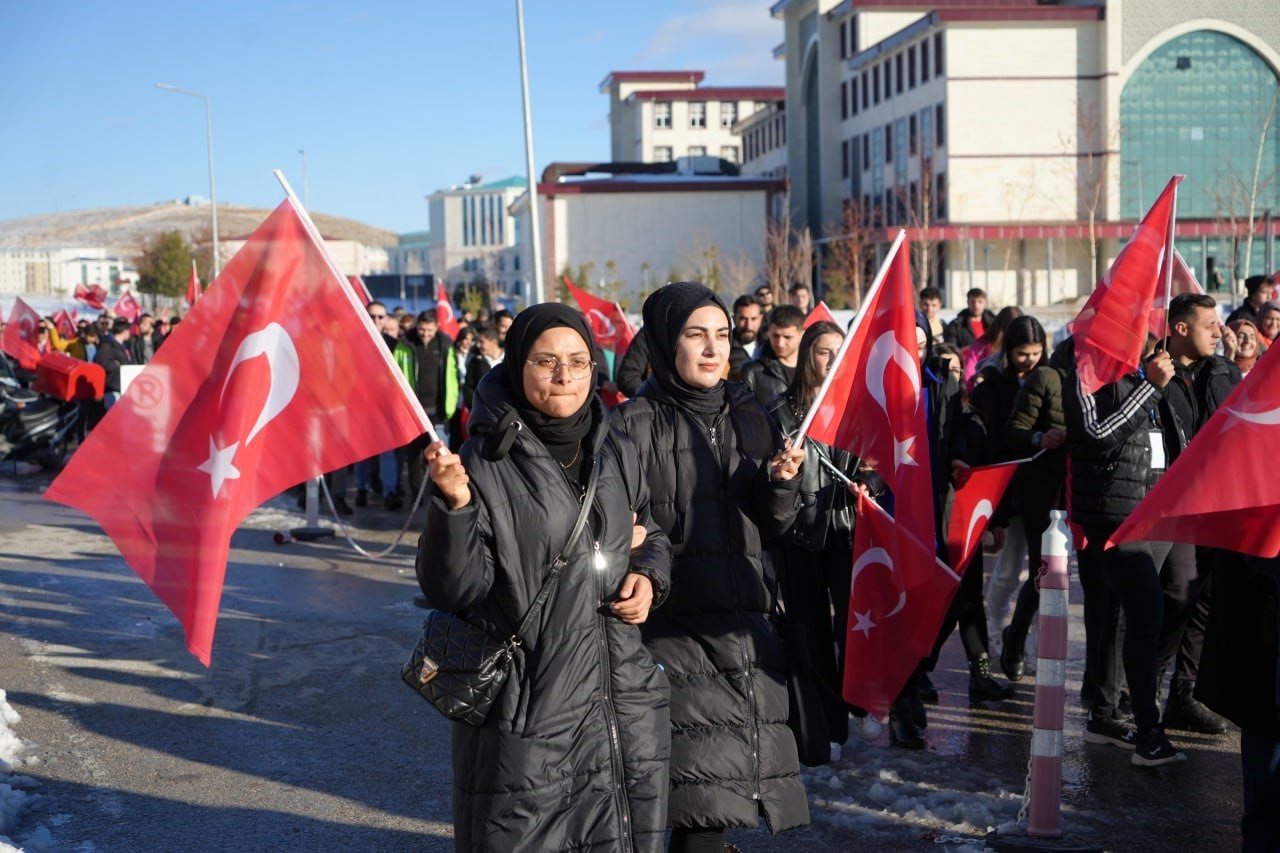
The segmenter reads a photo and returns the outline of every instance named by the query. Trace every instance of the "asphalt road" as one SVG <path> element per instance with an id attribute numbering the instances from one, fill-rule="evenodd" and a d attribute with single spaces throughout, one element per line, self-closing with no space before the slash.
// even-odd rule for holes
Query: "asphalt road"
<path id="1" fill-rule="evenodd" d="M 186 651 L 178 623 L 123 562 L 111 542 L 83 514 L 39 499 L 48 476 L 0 465 L 0 689 L 23 719 L 11 728 L 29 744 L 24 765 L 14 770 L 37 781 L 21 822 L 0 832 L 20 843 L 42 827 L 48 851 L 214 851 L 229 850 L 451 851 L 449 725 L 399 681 L 398 671 L 420 624 L 411 559 L 414 531 L 388 561 L 359 557 L 343 541 L 279 546 L 272 541 L 276 529 L 301 523 L 284 497 L 250 517 L 234 536 L 211 668 L 207 670 Z M 814 818 L 811 828 L 774 837 L 762 831 L 732 835 L 745 851 L 981 849 L 984 828 L 1013 820 L 1020 802 L 1029 744 L 1033 680 L 1021 681 L 1015 701 L 982 707 L 967 704 L 964 660 L 954 636 L 935 676 L 943 701 L 931 712 L 927 752 L 915 754 L 852 738 L 838 763 L 804 773 Z M 1063 795 L 1064 828 L 1111 850 L 1238 850 L 1239 770 L 1237 738 L 1175 737 L 1190 762 L 1149 772 L 1130 767 L 1123 751 L 1081 743 L 1081 709 L 1068 708 Z M 365 544 L 390 543 L 405 515 L 374 508 L 359 513 L 360 535 Z M 1079 588 L 1074 589 L 1073 647 L 1080 657 Z M 1068 670 L 1069 687 L 1079 688 L 1079 664 Z"/>

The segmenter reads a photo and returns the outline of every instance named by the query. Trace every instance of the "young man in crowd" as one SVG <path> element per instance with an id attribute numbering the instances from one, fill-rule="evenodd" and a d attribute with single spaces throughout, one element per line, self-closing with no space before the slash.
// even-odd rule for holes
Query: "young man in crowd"
<path id="1" fill-rule="evenodd" d="M 814 303 L 811 289 L 808 285 L 801 283 L 796 283 L 791 286 L 788 291 L 789 303 L 798 308 L 806 315 L 812 310 Z"/>
<path id="2" fill-rule="evenodd" d="M 1274 298 L 1275 280 L 1269 275 L 1254 275 L 1245 280 L 1246 298 L 1228 317 L 1227 324 L 1240 319 L 1249 319 L 1256 325 L 1260 325 L 1260 317 L 1263 306 Z"/>
<path id="3" fill-rule="evenodd" d="M 741 379 L 753 392 L 761 405 L 765 405 L 786 391 L 794 377 L 800 340 L 803 334 L 805 314 L 795 305 L 782 305 L 769 314 L 768 338 L 771 352 L 746 363 L 741 369 Z"/>
<path id="4" fill-rule="evenodd" d="M 759 301 L 752 294 L 744 294 L 735 300 L 732 307 L 734 324 L 731 335 L 732 341 L 729 360 L 730 368 L 730 379 L 739 380 L 741 367 L 758 355 L 761 322 L 763 315 Z"/>
<path id="5" fill-rule="evenodd" d="M 941 292 L 938 288 L 930 286 L 922 289 L 919 293 L 919 302 L 920 308 L 928 323 L 932 340 L 939 343 L 944 340 L 945 325 L 941 319 L 940 314 L 942 306 L 942 299 Z"/>
<path id="6" fill-rule="evenodd" d="M 971 288 L 966 295 L 967 307 L 961 310 L 953 321 L 946 326 L 943 337 L 945 341 L 963 349 L 969 346 L 984 334 L 988 326 L 995 322 L 995 313 L 987 308 L 987 294 L 980 288 Z"/>

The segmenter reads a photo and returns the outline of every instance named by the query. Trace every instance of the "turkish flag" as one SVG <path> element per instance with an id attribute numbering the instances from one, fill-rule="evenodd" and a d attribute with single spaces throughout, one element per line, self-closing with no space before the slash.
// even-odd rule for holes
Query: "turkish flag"
<path id="1" fill-rule="evenodd" d="M 113 309 L 117 316 L 127 319 L 135 325 L 142 313 L 142 308 L 130 292 L 126 291 L 116 302 Z"/>
<path id="2" fill-rule="evenodd" d="M 1280 438 L 1280 357 L 1277 346 L 1266 351 L 1242 382 L 1238 385 L 1110 539 L 1108 545 L 1136 541 L 1167 541 L 1217 547 L 1268 558 L 1280 555 L 1280 526 L 1275 522 L 1280 509 L 1280 483 L 1258 449 L 1275 447 Z"/>
<path id="3" fill-rule="evenodd" d="M 183 624 L 189 650 L 208 666 L 232 531 L 256 506 L 294 484 L 411 442 L 430 424 L 378 333 L 329 258 L 314 227 L 286 200 L 262 223 L 91 434 L 44 496 L 85 511 L 101 525 L 129 564 Z"/>
<path id="4" fill-rule="evenodd" d="M 1163 289 L 1165 265 L 1172 249 L 1177 187 L 1183 176 L 1173 176 L 1132 237 L 1122 250 L 1072 325 L 1077 370 L 1083 393 L 1090 394 L 1138 368 L 1149 328 L 1148 321 L 1158 292 Z"/>
<path id="5" fill-rule="evenodd" d="M 89 307 L 98 310 L 102 310 L 106 307 L 105 303 L 107 295 L 106 290 L 96 283 L 87 289 L 83 284 L 77 285 L 73 295 L 75 299 L 84 303 Z"/>
<path id="6" fill-rule="evenodd" d="M 948 559 L 958 572 L 962 574 L 980 543 L 981 539 L 1018 466 L 1028 458 L 1004 463 L 959 469 L 955 477 L 955 493 L 946 535 Z"/>
<path id="7" fill-rule="evenodd" d="M 76 336 L 76 326 L 72 317 L 65 309 L 61 309 L 53 315 L 53 320 L 58 330 L 59 335 L 64 339 L 68 340 Z"/>
<path id="8" fill-rule="evenodd" d="M 1195 293 L 1202 294 L 1206 292 L 1196 279 L 1194 274 L 1178 251 L 1174 249 L 1172 253 L 1173 261 L 1171 284 L 1168 295 L 1162 287 L 1157 291 L 1149 321 L 1149 333 L 1159 340 L 1163 340 L 1167 334 L 1165 327 L 1168 303 L 1172 298 L 1184 293 Z"/>
<path id="9" fill-rule="evenodd" d="M 807 416 L 812 421 L 800 431 L 814 439 L 849 451 L 864 463 L 874 466 L 893 492 L 897 518 L 920 542 L 935 542 L 931 464 L 920 366 L 917 357 L 914 297 L 908 255 L 902 248 L 904 234 L 900 233 L 875 280 L 861 311 Z"/>
<path id="10" fill-rule="evenodd" d="M 438 327 L 452 339 L 456 341 L 459 331 L 459 325 L 456 314 L 447 294 L 443 283 L 437 281 L 436 304 L 436 312 Z"/>
<path id="11" fill-rule="evenodd" d="M 34 371 L 41 355 L 38 347 L 38 338 L 41 319 L 38 313 L 20 298 L 16 298 L 0 340 L 0 350 L 14 358 L 23 370 Z"/>
<path id="12" fill-rule="evenodd" d="M 837 323 L 836 319 L 824 301 L 820 301 L 805 318 L 804 327 L 806 329 L 818 322 L 826 322 Z"/>
<path id="13" fill-rule="evenodd" d="M 636 331 L 618 304 L 598 297 L 575 286 L 566 275 L 564 282 L 587 320 L 598 345 L 603 349 L 612 351 L 617 355 L 624 354 L 635 336 Z"/>
<path id="14" fill-rule="evenodd" d="M 362 305 L 366 306 L 374 300 L 360 276 L 348 276 L 347 279 L 351 285 Z"/>
<path id="15" fill-rule="evenodd" d="M 961 578 L 935 556 L 933 549 L 901 529 L 901 514 L 896 521 L 872 501 L 859 496 L 855 529 L 854 560 L 849 600 L 847 650 L 843 683 L 843 698 L 882 719 L 921 659 L 930 653 L 942 621 Z"/>
<path id="16" fill-rule="evenodd" d="M 198 276 L 197 268 L 195 259 L 193 257 L 191 273 L 186 293 L 185 300 L 189 308 L 195 305 L 202 292 L 201 283 Z"/>

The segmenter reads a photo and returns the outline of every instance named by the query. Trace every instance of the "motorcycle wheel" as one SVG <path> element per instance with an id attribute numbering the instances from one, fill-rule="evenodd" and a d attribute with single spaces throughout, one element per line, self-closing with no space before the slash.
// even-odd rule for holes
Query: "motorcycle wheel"
<path id="1" fill-rule="evenodd" d="M 46 470 L 53 470 L 61 467 L 66 453 L 67 446 L 65 441 L 58 441 L 50 445 L 42 448 L 35 454 L 35 460 L 40 467 Z"/>

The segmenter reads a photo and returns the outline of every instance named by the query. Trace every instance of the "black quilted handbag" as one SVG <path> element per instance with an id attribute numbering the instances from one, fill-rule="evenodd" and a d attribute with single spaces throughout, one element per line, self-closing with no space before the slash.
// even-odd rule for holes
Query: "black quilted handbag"
<path id="1" fill-rule="evenodd" d="M 401 672 L 402 679 L 447 718 L 474 726 L 482 726 L 507 679 L 515 656 L 525 634 L 553 589 L 566 562 L 563 555 L 582 533 L 593 500 L 598 476 L 598 460 L 573 529 L 560 554 L 552 561 L 547 577 L 516 631 L 505 641 L 496 639 L 486 630 L 470 622 L 462 615 L 436 610 L 430 611 L 423 625 L 422 634 Z"/>

